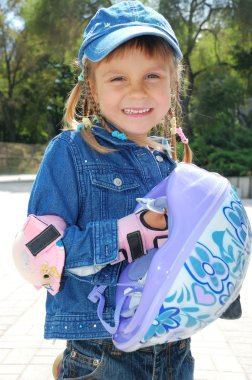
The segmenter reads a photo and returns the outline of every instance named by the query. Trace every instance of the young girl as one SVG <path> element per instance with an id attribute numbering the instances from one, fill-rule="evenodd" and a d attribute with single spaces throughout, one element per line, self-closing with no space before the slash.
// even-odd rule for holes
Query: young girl
<path id="1" fill-rule="evenodd" d="M 170 25 L 161 15 L 137 1 L 123 1 L 105 9 L 101 7 L 87 26 L 79 53 L 79 63 L 82 71 L 67 101 L 64 119 L 66 130 L 52 140 L 47 149 L 35 182 L 30 199 L 28 213 L 37 216 L 38 220 L 46 220 L 46 215 L 54 215 L 67 224 L 62 236 L 65 255 L 64 270 L 54 269 L 53 274 L 47 273 L 44 278 L 57 277 L 59 291 L 47 285 L 48 293 L 46 306 L 45 339 L 67 339 L 67 345 L 60 367 L 58 379 L 143 380 L 158 379 L 188 380 L 193 379 L 194 361 L 190 353 L 190 339 L 155 346 L 128 353 L 121 352 L 114 347 L 109 334 L 103 327 L 97 315 L 95 304 L 88 300 L 88 296 L 95 285 L 108 285 L 105 293 L 106 303 L 103 316 L 108 323 L 113 323 L 116 285 L 118 277 L 125 265 L 153 248 L 153 239 L 148 240 L 145 235 L 151 234 L 162 238 L 167 235 L 167 216 L 149 211 L 138 216 L 133 213 L 136 206 L 136 198 L 142 197 L 170 173 L 176 165 L 176 132 L 185 144 L 185 161 L 190 162 L 190 151 L 187 140 L 178 126 L 179 118 L 179 82 L 181 53 L 178 42 Z M 136 218 L 140 225 L 136 245 L 125 236 L 124 227 L 134 225 Z M 163 138 L 148 137 L 156 127 L 163 132 Z M 40 240 L 33 239 L 32 253 L 36 256 Z"/>

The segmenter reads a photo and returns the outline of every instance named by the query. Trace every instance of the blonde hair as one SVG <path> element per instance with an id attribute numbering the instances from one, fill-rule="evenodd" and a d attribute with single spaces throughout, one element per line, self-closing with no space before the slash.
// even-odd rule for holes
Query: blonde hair
<path id="1" fill-rule="evenodd" d="M 171 128 L 170 122 L 173 118 L 179 128 L 182 119 L 181 114 L 180 98 L 181 82 L 182 66 L 181 62 L 176 59 L 172 50 L 168 44 L 161 38 L 147 35 L 134 38 L 121 45 L 102 60 L 109 62 L 116 56 L 122 54 L 129 49 L 136 48 L 141 50 L 149 57 L 160 55 L 170 65 L 172 82 L 171 97 L 171 108 L 165 116 L 163 121 L 159 125 L 152 128 L 151 133 L 156 133 L 170 139 L 171 152 L 173 159 L 177 160 L 176 137 L 176 128 Z M 86 119 L 85 128 L 81 129 L 81 133 L 84 139 L 92 148 L 101 153 L 108 153 L 115 150 L 104 147 L 98 143 L 91 130 L 92 122 L 91 120 L 95 117 L 99 122 L 108 132 L 112 132 L 109 126 L 101 114 L 98 106 L 93 97 L 90 84 L 94 81 L 94 71 L 100 62 L 95 63 L 86 58 L 83 63 L 84 67 L 84 81 L 79 81 L 72 90 L 67 100 L 63 119 L 64 123 L 64 129 L 68 129 L 75 130 L 77 126 L 82 121 L 83 117 Z M 133 141 L 140 146 L 148 146 L 155 149 L 163 149 L 163 146 L 150 137 L 137 137 L 134 135 L 127 134 L 127 138 Z M 184 162 L 192 162 L 192 154 L 188 144 L 184 144 Z"/>

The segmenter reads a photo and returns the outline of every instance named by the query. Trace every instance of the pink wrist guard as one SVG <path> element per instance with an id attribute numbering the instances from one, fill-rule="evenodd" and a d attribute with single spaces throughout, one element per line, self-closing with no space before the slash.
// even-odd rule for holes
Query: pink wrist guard
<path id="1" fill-rule="evenodd" d="M 127 216 L 118 220 L 118 228 L 119 250 L 119 254 L 117 260 L 111 264 L 115 264 L 127 259 L 129 263 L 144 255 L 149 250 L 155 248 L 159 248 L 166 240 L 168 236 L 168 232 L 167 227 L 164 229 L 155 229 L 149 226 L 144 220 L 144 214 L 149 210 L 145 210 L 138 213 L 134 213 Z"/>
<path id="2" fill-rule="evenodd" d="M 62 273 L 65 260 L 65 253 L 63 244 L 61 238 L 63 235 L 66 225 L 63 219 L 59 217 L 51 215 L 40 216 L 30 215 L 27 219 L 22 230 L 16 236 L 13 246 L 13 256 L 16 267 L 23 278 L 32 284 L 38 289 L 45 287 L 53 296 L 59 291 L 61 275 Z"/>

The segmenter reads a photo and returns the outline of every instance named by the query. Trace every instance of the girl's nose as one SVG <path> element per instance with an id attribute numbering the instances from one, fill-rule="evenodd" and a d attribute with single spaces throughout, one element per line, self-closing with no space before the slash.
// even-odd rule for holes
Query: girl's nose
<path id="1" fill-rule="evenodd" d="M 142 83 L 138 82 L 134 82 L 136 83 L 132 83 L 130 87 L 130 91 L 129 92 L 131 96 L 137 98 L 146 97 L 147 95 L 145 87 Z"/>

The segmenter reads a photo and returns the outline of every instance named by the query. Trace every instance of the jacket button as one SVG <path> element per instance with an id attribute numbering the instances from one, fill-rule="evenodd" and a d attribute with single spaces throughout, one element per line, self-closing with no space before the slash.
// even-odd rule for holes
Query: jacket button
<path id="1" fill-rule="evenodd" d="M 163 160 L 164 160 L 162 156 L 158 155 L 157 154 L 156 159 L 158 162 L 163 162 Z"/>
<path id="2" fill-rule="evenodd" d="M 71 354 L 71 358 L 75 358 L 77 355 L 78 354 L 74 351 L 72 351 Z"/>
<path id="3" fill-rule="evenodd" d="M 113 181 L 114 185 L 118 187 L 120 187 L 122 184 L 122 180 L 119 178 L 115 178 Z"/>
<path id="4" fill-rule="evenodd" d="M 93 361 L 93 365 L 96 367 L 100 364 L 100 360 L 98 359 L 94 359 Z"/>

